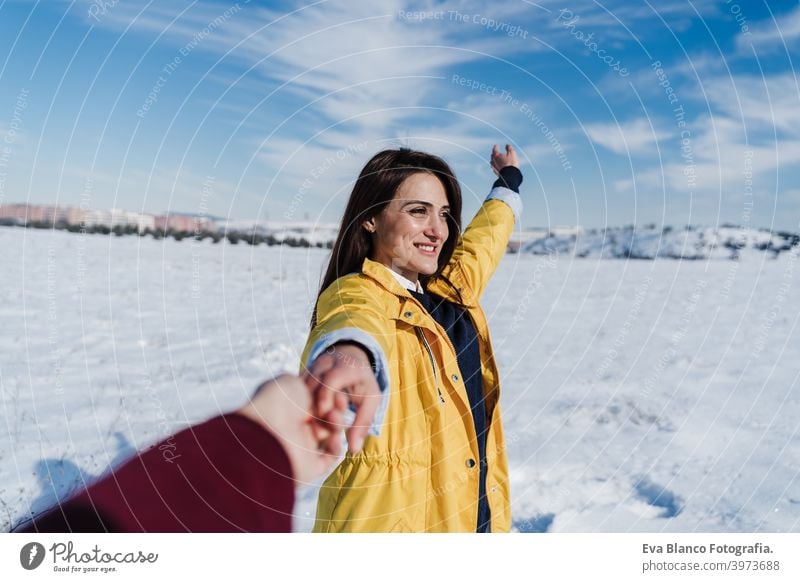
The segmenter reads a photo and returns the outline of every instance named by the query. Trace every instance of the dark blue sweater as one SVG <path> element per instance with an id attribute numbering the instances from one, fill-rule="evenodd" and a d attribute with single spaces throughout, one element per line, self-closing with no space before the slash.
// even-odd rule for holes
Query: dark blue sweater
<path id="1" fill-rule="evenodd" d="M 479 344 L 476 330 L 465 309 L 440 297 L 429 294 L 424 294 L 409 290 L 412 296 L 418 299 L 428 312 L 445 330 L 456 351 L 458 365 L 463 377 L 472 413 L 478 444 L 480 467 L 478 518 L 476 528 L 477 533 L 490 532 L 491 511 L 486 496 L 486 479 L 487 473 L 486 450 L 486 433 L 490 424 L 486 414 Z M 503 169 L 493 187 L 508 187 L 518 193 L 522 180 L 522 174 L 517 168 L 509 166 Z"/>
<path id="2" fill-rule="evenodd" d="M 408 290 L 423 305 L 428 312 L 445 330 L 456 351 L 458 365 L 466 388 L 477 436 L 480 465 L 478 520 L 475 528 L 478 533 L 490 531 L 490 510 L 486 496 L 486 475 L 487 471 L 486 454 L 486 433 L 488 426 L 485 408 L 480 354 L 477 334 L 474 326 L 465 309 L 440 297 L 430 294 L 424 294 Z"/>

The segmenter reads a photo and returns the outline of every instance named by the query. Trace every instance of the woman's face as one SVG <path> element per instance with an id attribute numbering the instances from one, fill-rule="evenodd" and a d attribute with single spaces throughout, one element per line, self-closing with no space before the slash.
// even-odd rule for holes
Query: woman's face
<path id="1" fill-rule="evenodd" d="M 381 213 L 364 223 L 364 227 L 373 233 L 373 252 L 370 258 L 383 264 L 415 283 L 420 274 L 431 275 L 437 271 L 439 255 L 449 233 L 447 219 L 450 207 L 444 187 L 438 178 L 429 173 L 421 172 L 410 175 L 400 184 L 392 200 Z"/>

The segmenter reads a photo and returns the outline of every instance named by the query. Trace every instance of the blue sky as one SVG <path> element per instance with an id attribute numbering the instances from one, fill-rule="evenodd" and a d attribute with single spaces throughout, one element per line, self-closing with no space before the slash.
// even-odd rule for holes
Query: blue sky
<path id="1" fill-rule="evenodd" d="M 800 7 L 794 2 L 719 1 L 599 2 L 585 0 L 480 2 L 148 2 L 136 0 L 0 2 L 0 203 L 28 201 L 161 212 L 170 210 L 244 219 L 338 221 L 358 169 L 379 149 L 404 145 L 438 153 L 452 163 L 465 191 L 465 221 L 475 212 L 494 178 L 487 163 L 492 143 L 513 143 L 523 158 L 524 226 L 731 223 L 800 231 L 800 85 L 793 69 L 800 44 Z"/>

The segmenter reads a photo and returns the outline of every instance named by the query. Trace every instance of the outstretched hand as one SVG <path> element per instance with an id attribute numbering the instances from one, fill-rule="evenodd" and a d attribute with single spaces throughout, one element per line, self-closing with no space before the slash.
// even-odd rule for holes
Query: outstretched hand
<path id="1" fill-rule="evenodd" d="M 339 452 L 338 435 L 335 450 L 330 449 L 330 434 L 316 430 L 310 411 L 312 399 L 303 376 L 296 376 L 289 374 L 282 374 L 262 384 L 248 403 L 237 411 L 265 427 L 279 442 L 286 453 L 292 467 L 294 479 L 300 484 L 311 483 L 326 473 L 334 463 Z M 344 404 L 329 412 L 330 422 L 341 424 Z"/>
<path id="2" fill-rule="evenodd" d="M 505 145 L 506 153 L 502 154 L 497 144 L 494 144 L 491 155 L 491 166 L 495 174 L 499 175 L 500 170 L 505 167 L 510 166 L 519 167 L 519 163 L 516 151 L 509 143 Z"/>
<path id="3" fill-rule="evenodd" d="M 348 402 L 356 408 L 356 415 L 353 423 L 346 431 L 349 453 L 355 454 L 361 451 L 363 443 L 381 400 L 380 389 L 366 353 L 363 349 L 356 345 L 339 343 L 334 345 L 313 361 L 309 367 L 302 375 L 312 395 L 312 413 L 320 437 L 326 439 L 327 449 L 338 455 L 339 440 L 339 431 L 342 427 L 338 412 L 346 408 Z"/>

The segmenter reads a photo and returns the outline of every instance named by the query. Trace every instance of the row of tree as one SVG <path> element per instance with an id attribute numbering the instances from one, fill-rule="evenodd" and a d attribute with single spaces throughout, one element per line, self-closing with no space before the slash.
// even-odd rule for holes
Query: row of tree
<path id="1" fill-rule="evenodd" d="M 291 247 L 308 248 L 312 247 L 323 248 L 332 248 L 332 241 L 312 243 L 303 237 L 288 237 L 280 240 L 270 234 L 266 235 L 256 231 L 239 231 L 235 230 L 219 231 L 200 230 L 194 231 L 188 231 L 172 229 L 155 229 L 147 228 L 140 230 L 136 225 L 116 225 L 112 228 L 105 225 L 92 225 L 70 224 L 65 222 L 31 221 L 20 223 L 12 219 L 0 219 L 0 226 L 23 226 L 29 228 L 64 230 L 75 233 L 123 236 L 137 236 L 141 237 L 150 236 L 156 240 L 172 238 L 176 241 L 181 241 L 185 239 L 193 239 L 199 241 L 211 239 L 212 243 L 216 244 L 225 239 L 231 244 L 243 243 L 255 246 L 262 244 L 269 246 L 284 245 Z"/>

